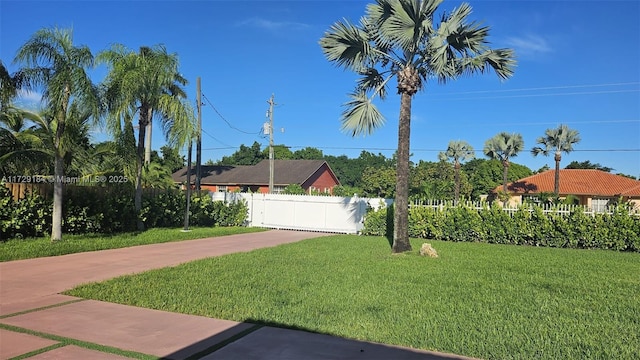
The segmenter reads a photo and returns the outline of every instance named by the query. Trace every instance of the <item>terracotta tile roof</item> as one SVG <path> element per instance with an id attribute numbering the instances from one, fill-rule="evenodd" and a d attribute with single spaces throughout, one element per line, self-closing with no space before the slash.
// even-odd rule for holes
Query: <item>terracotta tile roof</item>
<path id="1" fill-rule="evenodd" d="M 560 169 L 560 195 L 568 195 L 621 196 L 640 197 L 640 181 L 598 170 L 590 169 Z M 548 171 L 530 176 L 508 184 L 508 190 L 513 193 L 518 194 L 533 194 L 542 192 L 546 192 L 550 193 L 554 191 L 555 170 L 548 170 Z M 501 190 L 501 186 L 494 190 Z"/>
<path id="2" fill-rule="evenodd" d="M 252 166 L 202 166 L 202 184 L 221 185 L 267 185 L 269 182 L 269 160 L 263 160 L 259 163 Z M 326 165 L 333 174 L 325 160 L 274 160 L 274 185 L 302 184 Z M 176 182 L 181 183 L 186 180 L 186 166 L 173 174 L 172 179 Z M 195 168 L 192 168 L 192 182 L 195 182 Z"/>

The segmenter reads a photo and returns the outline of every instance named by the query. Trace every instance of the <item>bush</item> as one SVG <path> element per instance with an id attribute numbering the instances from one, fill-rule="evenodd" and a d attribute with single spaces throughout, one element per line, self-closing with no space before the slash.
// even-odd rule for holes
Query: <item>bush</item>
<path id="1" fill-rule="evenodd" d="M 22 199 L 14 202 L 9 189 L 4 184 L 0 182 L 0 240 L 6 240 L 10 238 L 19 238 L 43 236 L 51 231 L 51 216 L 52 206 L 50 201 L 46 201 L 36 193 L 28 191 Z"/>
<path id="2" fill-rule="evenodd" d="M 283 193 L 286 194 L 301 195 L 305 195 L 306 193 L 305 189 L 300 185 L 298 184 L 289 184 L 284 188 Z"/>
<path id="3" fill-rule="evenodd" d="M 71 234 L 100 233 L 115 233 L 136 230 L 136 215 L 134 203 L 134 189 L 130 186 L 119 186 L 117 187 L 69 187 L 65 189 L 63 209 L 63 232 Z M 52 201 L 34 193 L 29 193 L 22 199 L 14 201 L 8 189 L 0 182 L 0 241 L 12 238 L 39 237 L 49 234 L 51 230 Z M 177 189 L 155 194 L 144 194 L 142 211 L 140 215 L 147 228 L 160 227 L 179 227 L 183 225 L 186 202 L 185 194 Z M 190 224 L 196 226 L 240 226 L 246 223 L 248 206 L 245 202 L 229 204 L 219 201 L 213 201 L 209 195 L 198 196 L 194 194 L 191 201 Z"/>
<path id="4" fill-rule="evenodd" d="M 144 196 L 140 216 L 146 228 L 178 227 L 184 224 L 184 216 L 186 204 L 186 199 L 183 192 L 176 189 L 171 189 L 153 196 Z"/>
<path id="5" fill-rule="evenodd" d="M 387 207 L 374 211 L 373 209 L 369 209 L 365 216 L 364 220 L 364 224 L 362 232 L 363 235 L 384 236 L 386 235 L 387 213 Z"/>
<path id="6" fill-rule="evenodd" d="M 445 205 L 440 208 L 414 206 L 409 209 L 409 237 L 453 241 L 478 241 L 492 243 L 572 248 L 603 249 L 640 252 L 640 217 L 629 215 L 629 207 L 622 205 L 617 207 L 609 214 L 587 214 L 579 207 L 567 214 L 556 212 L 545 213 L 540 206 L 522 206 L 511 215 L 497 204 L 479 210 L 470 207 Z M 386 234 L 387 223 L 393 227 L 392 220 L 387 219 L 387 209 L 382 209 L 376 212 L 370 211 L 366 216 L 362 233 L 366 235 L 382 236 Z"/>

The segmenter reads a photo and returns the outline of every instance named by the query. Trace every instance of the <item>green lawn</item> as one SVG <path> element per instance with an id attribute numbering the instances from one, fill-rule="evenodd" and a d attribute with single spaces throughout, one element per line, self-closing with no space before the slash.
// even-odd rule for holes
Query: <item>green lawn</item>
<path id="1" fill-rule="evenodd" d="M 87 235 L 64 235 L 62 241 L 51 243 L 49 238 L 40 238 L 18 239 L 0 242 L 0 262 L 49 256 L 55 256 L 81 252 L 111 249 L 150 244 L 188 240 L 251 232 L 264 231 L 260 228 L 238 227 L 204 227 L 200 228 L 192 228 L 187 233 L 179 229 L 150 229 L 144 232 L 126 233 L 110 235 L 101 234 Z"/>
<path id="2" fill-rule="evenodd" d="M 557 249 L 473 243 L 431 242 L 441 255 L 438 259 L 421 257 L 416 253 L 422 241 L 413 241 L 414 253 L 392 256 L 386 238 L 339 235 L 308 240 L 297 243 L 208 259 L 80 287 L 67 293 L 71 295 L 169 311 L 295 328 L 352 338 L 447 352 L 489 359 L 623 359 L 640 358 L 640 254 L 605 251 Z"/>

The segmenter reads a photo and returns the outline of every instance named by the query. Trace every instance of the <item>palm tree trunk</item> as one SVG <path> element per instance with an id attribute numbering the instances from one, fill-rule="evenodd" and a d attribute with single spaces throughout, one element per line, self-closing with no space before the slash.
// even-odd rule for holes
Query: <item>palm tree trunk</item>
<path id="1" fill-rule="evenodd" d="M 189 224 L 191 189 L 191 164 L 192 158 L 191 160 L 192 148 L 192 140 L 190 139 L 189 141 L 187 157 L 187 163 L 186 186 L 186 206 L 184 220 L 184 230 L 189 230 Z"/>
<path id="2" fill-rule="evenodd" d="M 459 201 L 460 183 L 460 170 L 461 166 L 457 159 L 454 165 L 454 181 L 455 185 L 454 190 L 454 199 L 456 205 Z"/>
<path id="3" fill-rule="evenodd" d="M 152 129 L 152 125 L 150 121 L 149 123 L 146 127 L 145 147 L 144 158 L 144 162 L 145 164 L 149 164 L 151 160 L 151 147 Z"/>
<path id="4" fill-rule="evenodd" d="M 503 191 L 506 193 L 508 193 L 507 182 L 508 184 L 508 170 L 510 165 L 508 160 L 504 160 L 503 163 Z"/>
<path id="5" fill-rule="evenodd" d="M 555 171 L 554 192 L 555 196 L 557 199 L 559 195 L 560 181 L 560 167 L 561 155 L 560 153 L 556 153 L 554 158 L 555 162 Z"/>
<path id="6" fill-rule="evenodd" d="M 401 104 L 399 120 L 397 163 L 397 175 L 396 192 L 394 208 L 394 236 L 392 248 L 392 253 L 399 253 L 411 250 L 408 233 L 408 190 L 409 168 L 410 130 L 411 114 L 412 96 L 402 91 L 401 96 Z"/>
<path id="7" fill-rule="evenodd" d="M 62 238 L 62 223 L 63 201 L 63 192 L 64 168 L 63 157 L 59 155 L 58 151 L 55 152 L 54 169 L 53 198 L 52 223 L 51 242 L 60 241 Z"/>
<path id="8" fill-rule="evenodd" d="M 68 84 L 63 91 L 64 100 L 57 116 L 57 124 L 54 141 L 54 191 L 53 198 L 52 223 L 51 242 L 62 240 L 62 223 L 63 201 L 64 164 L 64 153 L 62 150 L 62 140 L 66 125 L 67 107 L 70 96 L 70 90 Z"/>
<path id="9" fill-rule="evenodd" d="M 144 224 L 141 218 L 140 218 L 142 206 L 142 177 L 145 148 L 145 140 L 148 112 L 144 109 L 140 110 L 139 130 L 136 161 L 136 186 L 134 200 L 135 209 L 138 216 L 137 221 L 137 227 L 138 231 L 144 231 Z"/>

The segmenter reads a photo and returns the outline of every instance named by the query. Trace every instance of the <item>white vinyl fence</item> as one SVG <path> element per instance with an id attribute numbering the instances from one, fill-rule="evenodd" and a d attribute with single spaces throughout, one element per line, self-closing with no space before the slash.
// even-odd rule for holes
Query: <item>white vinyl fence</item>
<path id="1" fill-rule="evenodd" d="M 250 193 L 231 193 L 217 192 L 212 194 L 213 200 L 220 200 L 228 202 L 233 202 L 241 199 L 247 202 L 248 208 L 247 226 L 324 232 L 355 234 L 360 232 L 363 227 L 364 217 L 369 206 L 375 208 L 383 204 L 389 204 L 390 200 L 353 197 L 343 197 L 300 195 Z"/>

